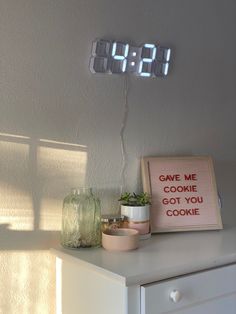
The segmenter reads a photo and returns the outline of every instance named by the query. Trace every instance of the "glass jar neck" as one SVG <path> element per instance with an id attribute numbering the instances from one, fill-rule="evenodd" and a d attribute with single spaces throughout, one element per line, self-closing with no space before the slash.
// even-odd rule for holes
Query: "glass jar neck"
<path id="1" fill-rule="evenodd" d="M 74 194 L 78 195 L 83 194 L 91 195 L 92 193 L 92 188 L 82 187 L 78 187 L 80 188 L 73 188 L 71 189 L 71 193 Z"/>

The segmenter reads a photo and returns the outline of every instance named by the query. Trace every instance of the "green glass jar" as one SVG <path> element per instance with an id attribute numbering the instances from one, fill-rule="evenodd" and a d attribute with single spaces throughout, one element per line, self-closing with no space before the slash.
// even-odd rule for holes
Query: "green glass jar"
<path id="1" fill-rule="evenodd" d="M 91 188 L 80 188 L 76 189 L 73 189 L 69 195 L 65 197 L 63 204 L 62 217 L 61 245 L 68 248 L 93 247 L 97 247 L 101 245 L 101 211 L 100 200 L 96 197 L 94 195 Z"/>

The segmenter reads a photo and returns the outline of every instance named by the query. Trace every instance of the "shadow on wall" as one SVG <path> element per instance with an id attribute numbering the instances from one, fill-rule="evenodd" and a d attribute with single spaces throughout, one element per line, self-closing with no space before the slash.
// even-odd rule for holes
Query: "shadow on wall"
<path id="1" fill-rule="evenodd" d="M 30 249 L 30 244 L 40 236 L 40 249 L 49 247 L 48 239 L 50 235 L 60 230 L 61 222 L 61 215 L 62 199 L 68 192 L 68 187 L 78 186 L 83 186 L 85 181 L 87 161 L 87 147 L 81 145 L 58 142 L 41 139 L 37 140 L 23 136 L 17 136 L 6 134 L 0 134 L 0 148 L 1 152 L 0 159 L 0 232 L 1 238 L 0 245 L 0 249 L 9 249 L 9 245 L 12 249 Z M 10 240 L 11 235 L 16 238 L 15 245 Z M 44 238 L 48 240 L 44 245 Z M 7 239 L 3 235 L 8 234 Z M 34 242 L 32 249 L 36 247 Z"/>
<path id="2" fill-rule="evenodd" d="M 55 292 L 60 296 L 60 287 L 55 287 L 56 277 L 60 276 L 60 270 L 56 272 L 56 263 L 55 259 L 48 250 L 59 243 L 59 234 L 61 226 L 61 218 L 62 200 L 71 187 L 86 186 L 88 182 L 88 146 L 69 143 L 59 142 L 46 139 L 40 139 L 18 135 L 0 133 L 0 266 L 0 313 L 13 314 L 23 313 L 28 314 L 42 314 L 60 313 L 60 298 L 56 299 Z M 118 210 L 118 198 L 120 193 L 119 182 L 100 182 L 99 187 L 95 187 L 96 193 L 102 201 L 102 212 L 107 213 Z"/>
<path id="3" fill-rule="evenodd" d="M 21 313 L 27 314 L 40 313 L 50 314 L 56 312 L 55 297 L 55 258 L 50 255 L 48 249 L 58 243 L 61 224 L 61 217 L 62 199 L 68 192 L 68 187 L 83 186 L 85 181 L 87 168 L 87 147 L 82 145 L 52 141 L 43 139 L 35 139 L 24 136 L 0 133 L 0 251 L 1 275 L 0 288 L 0 313 L 14 314 Z"/>

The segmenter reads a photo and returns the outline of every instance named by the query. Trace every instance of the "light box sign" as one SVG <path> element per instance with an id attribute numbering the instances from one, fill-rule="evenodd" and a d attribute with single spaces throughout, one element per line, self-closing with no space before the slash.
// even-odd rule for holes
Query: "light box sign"
<path id="1" fill-rule="evenodd" d="M 146 157 L 142 159 L 142 178 L 144 191 L 152 195 L 151 216 L 151 226 L 152 232 L 161 232 L 180 231 L 222 229 L 222 223 L 220 213 L 219 201 L 216 186 L 213 164 L 210 157 Z"/>

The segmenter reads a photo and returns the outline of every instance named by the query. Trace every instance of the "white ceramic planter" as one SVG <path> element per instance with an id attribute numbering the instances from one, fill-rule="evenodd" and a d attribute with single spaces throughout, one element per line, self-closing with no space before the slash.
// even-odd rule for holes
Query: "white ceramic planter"
<path id="1" fill-rule="evenodd" d="M 121 205 L 121 215 L 124 215 L 128 220 L 128 227 L 136 230 L 139 231 L 140 237 L 142 239 L 149 238 L 150 234 L 150 205 L 140 206 L 131 206 Z"/>

